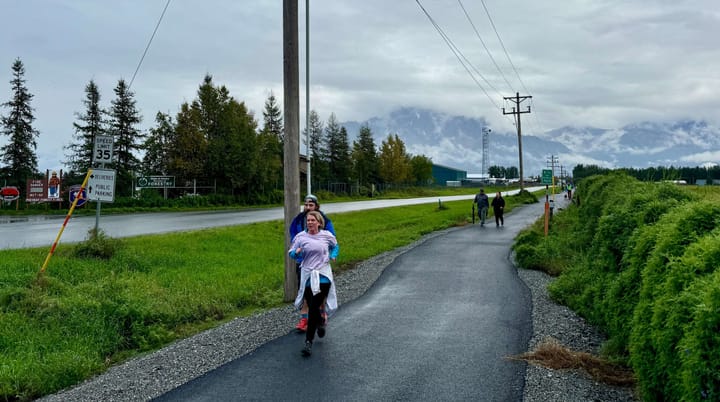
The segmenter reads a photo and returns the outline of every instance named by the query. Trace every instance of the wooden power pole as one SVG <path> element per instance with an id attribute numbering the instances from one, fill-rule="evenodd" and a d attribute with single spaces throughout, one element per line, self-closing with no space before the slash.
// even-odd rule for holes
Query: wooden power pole
<path id="1" fill-rule="evenodd" d="M 299 92 L 298 0 L 283 0 L 283 37 L 284 41 L 283 58 L 284 93 L 284 203 L 285 245 L 284 249 L 285 263 L 284 300 L 288 302 L 295 299 L 298 287 L 296 275 L 295 261 L 290 258 L 286 251 L 290 248 L 291 240 L 289 230 L 293 218 L 299 211 L 300 198 L 299 192 Z"/>
<path id="2" fill-rule="evenodd" d="M 517 128 L 518 141 L 519 157 L 519 171 L 520 179 L 519 177 L 520 188 L 521 192 L 524 188 L 524 174 L 523 167 L 521 129 L 521 120 L 520 115 L 523 113 L 530 113 L 530 106 L 528 106 L 526 111 L 520 111 L 520 103 L 527 99 L 531 99 L 533 96 L 519 96 L 519 93 L 516 92 L 516 97 L 504 97 L 504 99 L 513 102 L 516 106 L 513 107 L 511 112 L 506 112 L 504 107 L 502 110 L 504 115 L 511 114 L 515 115 L 515 120 Z"/>

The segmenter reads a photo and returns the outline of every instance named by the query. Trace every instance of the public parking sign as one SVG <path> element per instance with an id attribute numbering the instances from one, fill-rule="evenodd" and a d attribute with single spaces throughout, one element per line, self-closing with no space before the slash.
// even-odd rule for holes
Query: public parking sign
<path id="1" fill-rule="evenodd" d="M 114 202 L 115 178 L 115 170 L 101 169 L 94 169 L 88 181 L 87 189 L 87 193 L 89 200 L 105 202 Z"/>

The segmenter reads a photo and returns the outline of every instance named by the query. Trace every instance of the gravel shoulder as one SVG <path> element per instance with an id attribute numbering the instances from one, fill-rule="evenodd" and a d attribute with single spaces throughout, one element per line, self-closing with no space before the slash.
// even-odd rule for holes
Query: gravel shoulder
<path id="1" fill-rule="evenodd" d="M 39 399 L 43 401 L 147 401 L 252 351 L 268 341 L 287 334 L 294 326 L 297 316 L 291 304 L 247 317 L 235 319 L 218 327 L 174 343 L 156 352 L 136 358 L 117 366 L 73 388 Z M 532 292 L 533 333 L 528 350 L 549 337 L 554 338 L 574 350 L 596 353 L 604 339 L 602 335 L 566 307 L 555 304 L 547 295 L 547 286 L 553 279 L 542 272 L 518 269 L 519 276 Z M 607 385 L 595 382 L 582 372 L 571 370 L 556 371 L 527 364 L 524 397 L 524 402 L 565 401 L 636 401 L 632 389 Z M 363 295 L 391 262 L 398 256 L 429 239 L 457 229 L 449 229 L 427 235 L 413 244 L 379 255 L 361 263 L 357 267 L 336 276 L 340 305 Z"/>

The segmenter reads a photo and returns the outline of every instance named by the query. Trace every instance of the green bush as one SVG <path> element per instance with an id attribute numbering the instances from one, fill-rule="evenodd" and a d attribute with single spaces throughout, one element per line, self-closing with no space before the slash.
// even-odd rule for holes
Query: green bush
<path id="1" fill-rule="evenodd" d="M 682 395 L 686 401 L 715 401 L 720 400 L 720 338 L 718 334 L 720 330 L 720 270 L 715 270 L 712 274 L 698 280 L 683 293 L 688 297 L 695 299 L 695 303 L 687 303 L 692 305 L 690 322 L 686 327 L 685 335 L 679 343 L 677 348 L 680 365 L 680 375 L 683 387 Z M 716 267 L 720 266 L 720 262 L 716 258 L 714 262 Z"/>
<path id="2" fill-rule="evenodd" d="M 718 400 L 720 396 L 720 279 L 720 206 L 712 195 L 702 200 L 696 191 L 666 183 L 640 183 L 620 173 L 585 178 L 578 187 L 577 195 L 584 201 L 553 217 L 548 238 L 544 238 L 537 227 L 518 235 L 514 248 L 520 265 L 549 271 L 553 265 L 562 267 L 562 273 L 549 287 L 550 296 L 573 309 L 606 332 L 608 339 L 601 351 L 612 360 L 631 365 L 636 374 L 643 400 L 680 400 L 685 401 Z M 563 254 L 570 264 L 557 265 L 555 256 Z"/>
<path id="3" fill-rule="evenodd" d="M 681 385 L 679 358 L 676 349 L 684 334 L 684 327 L 691 324 L 692 298 L 680 298 L 681 293 L 698 278 L 714 271 L 718 266 L 718 236 L 712 232 L 720 226 L 720 206 L 710 202 L 689 203 L 685 208 L 677 208 L 658 222 L 658 240 L 643 269 L 640 296 L 635 312 L 630 340 L 631 360 L 641 382 L 643 394 L 651 398 L 661 396 L 680 397 L 686 394 Z"/>
<path id="4" fill-rule="evenodd" d="M 74 247 L 74 252 L 77 257 L 84 258 L 98 258 L 107 260 L 112 258 L 119 246 L 120 241 L 109 237 L 101 230 L 93 228 L 88 231 L 88 238 Z"/>

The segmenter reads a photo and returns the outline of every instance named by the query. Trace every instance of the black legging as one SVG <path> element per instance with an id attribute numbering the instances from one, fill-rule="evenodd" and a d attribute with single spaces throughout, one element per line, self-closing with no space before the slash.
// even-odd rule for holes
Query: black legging
<path id="1" fill-rule="evenodd" d="M 313 342 L 317 327 L 321 321 L 321 317 L 320 308 L 329 294 L 331 283 L 320 283 L 320 292 L 314 296 L 310 286 L 306 286 L 305 288 L 303 297 L 308 307 L 308 324 L 306 332 L 306 340 Z"/>
<path id="2" fill-rule="evenodd" d="M 495 208 L 494 211 L 496 225 L 503 225 L 504 227 L 503 213 L 503 209 L 497 208 Z"/>

